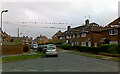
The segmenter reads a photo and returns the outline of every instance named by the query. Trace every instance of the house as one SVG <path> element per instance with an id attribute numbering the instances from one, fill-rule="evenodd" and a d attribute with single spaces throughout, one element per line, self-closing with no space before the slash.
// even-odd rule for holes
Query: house
<path id="1" fill-rule="evenodd" d="M 18 41 L 18 40 L 22 42 L 28 43 L 32 42 L 33 38 L 32 40 L 32 37 L 26 36 L 22 36 L 24 37 L 11 37 L 11 41 L 15 42 L 13 41 Z"/>
<path id="2" fill-rule="evenodd" d="M 49 42 L 48 38 L 44 35 L 39 35 L 41 36 L 37 36 L 34 40 L 34 42 L 37 42 L 38 44 L 45 43 Z"/>
<path id="3" fill-rule="evenodd" d="M 57 33 L 52 36 L 52 42 L 56 42 L 59 41 L 58 36 L 63 33 L 61 31 L 60 29 Z"/>
<path id="4" fill-rule="evenodd" d="M 116 44 L 120 43 L 120 17 L 116 19 L 110 23 L 105 27 L 104 27 L 102 31 L 101 30 L 102 37 L 100 41 L 102 44 Z"/>
<path id="5" fill-rule="evenodd" d="M 2 36 L 2 42 L 10 42 L 11 38 L 11 36 L 7 34 L 7 33 L 2 31 L 2 35 L 1 32 L 1 27 L 0 30 L 0 42 L 1 40 L 1 34 Z"/>
<path id="6" fill-rule="evenodd" d="M 5 32 L 3 32 L 2 37 L 3 42 L 10 42 L 11 38 L 12 37 Z"/>
<path id="7" fill-rule="evenodd" d="M 100 41 L 101 37 L 101 29 L 104 27 L 102 27 L 96 23 L 95 22 L 89 23 L 89 19 L 86 20 L 84 25 L 73 28 L 72 29 L 69 25 L 66 32 L 65 30 L 65 32 L 58 36 L 59 40 L 63 42 L 63 43 L 70 44 L 73 46 L 75 45 L 88 46 L 100 46 L 101 45 Z"/>

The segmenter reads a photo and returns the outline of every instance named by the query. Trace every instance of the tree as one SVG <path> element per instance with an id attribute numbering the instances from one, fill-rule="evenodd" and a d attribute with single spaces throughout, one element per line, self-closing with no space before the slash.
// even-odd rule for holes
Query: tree
<path id="1" fill-rule="evenodd" d="M 14 39 L 11 39 L 10 42 L 14 42 Z"/>

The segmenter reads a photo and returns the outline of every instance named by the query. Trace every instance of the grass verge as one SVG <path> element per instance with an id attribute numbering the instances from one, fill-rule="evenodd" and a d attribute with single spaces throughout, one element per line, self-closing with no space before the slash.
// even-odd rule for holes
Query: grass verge
<path id="1" fill-rule="evenodd" d="M 63 51 L 61 49 L 57 49 L 57 51 Z"/>
<path id="2" fill-rule="evenodd" d="M 91 57 L 96 58 L 107 58 L 105 56 L 101 56 L 97 55 L 88 54 L 76 52 L 66 52 L 69 53 L 80 55 Z"/>
<path id="3" fill-rule="evenodd" d="M 109 60 L 119 62 L 120 62 L 120 58 L 113 58 L 109 59 L 106 60 Z"/>
<path id="4" fill-rule="evenodd" d="M 107 56 L 95 55 L 83 53 L 75 52 L 66 52 L 68 53 L 80 55 L 89 57 L 101 59 L 107 60 L 116 61 L 116 62 L 120 61 L 120 59 L 113 57 L 114 58 L 103 59 L 108 57 Z"/>
<path id="5" fill-rule="evenodd" d="M 16 56 L 6 57 L 2 57 L 2 62 L 5 63 L 16 61 L 26 60 L 30 59 L 39 58 L 43 57 L 45 55 L 39 55 L 36 54 L 32 55 L 22 55 Z"/>
<path id="6" fill-rule="evenodd" d="M 44 53 L 36 51 L 37 50 L 32 50 L 32 52 L 38 53 L 40 55 L 46 55 Z"/>
<path id="7" fill-rule="evenodd" d="M 5 63 L 17 61 L 22 61 L 31 59 L 40 58 L 44 57 L 46 55 L 41 52 L 35 51 L 34 50 L 32 51 L 39 54 L 24 55 L 13 56 L 7 57 L 2 57 L 2 62 Z"/>

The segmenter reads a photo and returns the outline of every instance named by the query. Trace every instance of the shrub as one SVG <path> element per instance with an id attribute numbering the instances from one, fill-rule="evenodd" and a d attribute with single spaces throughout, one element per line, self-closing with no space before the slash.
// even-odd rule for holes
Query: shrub
<path id="1" fill-rule="evenodd" d="M 73 46 L 73 49 L 78 49 L 78 51 L 85 52 L 89 52 L 98 53 L 100 51 L 100 47 L 95 47 L 83 46 Z"/>
<path id="2" fill-rule="evenodd" d="M 62 43 L 61 48 L 67 50 L 69 50 L 73 47 L 69 44 L 63 44 Z"/>
<path id="3" fill-rule="evenodd" d="M 119 54 L 120 52 L 120 44 L 104 44 L 106 45 L 102 45 L 100 48 L 101 52 L 109 53 L 114 54 Z"/>
<path id="4" fill-rule="evenodd" d="M 60 41 L 56 41 L 55 44 L 57 45 L 59 45 L 64 44 Z"/>
<path id="5" fill-rule="evenodd" d="M 40 45 L 44 45 L 46 43 L 40 43 L 42 44 L 37 44 Z"/>

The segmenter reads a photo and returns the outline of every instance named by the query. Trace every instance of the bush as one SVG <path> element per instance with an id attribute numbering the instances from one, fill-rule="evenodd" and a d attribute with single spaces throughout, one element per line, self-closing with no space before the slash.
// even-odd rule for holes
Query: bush
<path id="1" fill-rule="evenodd" d="M 95 47 L 83 46 L 73 46 L 73 49 L 78 49 L 78 51 L 85 52 L 92 52 L 97 54 L 100 50 L 100 47 Z"/>
<path id="2" fill-rule="evenodd" d="M 120 44 L 104 44 L 106 45 L 102 45 L 100 49 L 101 49 L 101 52 L 114 54 L 119 54 L 120 52 Z"/>
<path id="3" fill-rule="evenodd" d="M 62 44 L 61 47 L 62 49 L 69 50 L 72 48 L 72 45 L 68 44 Z"/>
<path id="4" fill-rule="evenodd" d="M 40 43 L 42 44 L 37 44 L 40 45 L 44 45 L 46 43 Z"/>
<path id="5" fill-rule="evenodd" d="M 56 41 L 55 44 L 57 45 L 59 45 L 64 44 L 60 41 Z"/>
<path id="6" fill-rule="evenodd" d="M 61 48 L 62 46 L 62 48 L 67 50 L 72 49 L 78 49 L 78 51 L 85 52 L 92 52 L 96 54 L 98 54 L 100 52 L 114 54 L 120 54 L 120 44 L 106 44 L 96 47 L 82 46 L 74 46 L 72 47 L 71 45 L 67 44 L 62 44 Z"/>
<path id="7" fill-rule="evenodd" d="M 93 47 L 83 46 L 74 46 L 71 48 L 76 49 L 77 49 L 82 52 L 92 52 L 96 54 L 100 52 L 114 54 L 120 54 L 120 44 L 105 44 L 97 47 Z"/>

